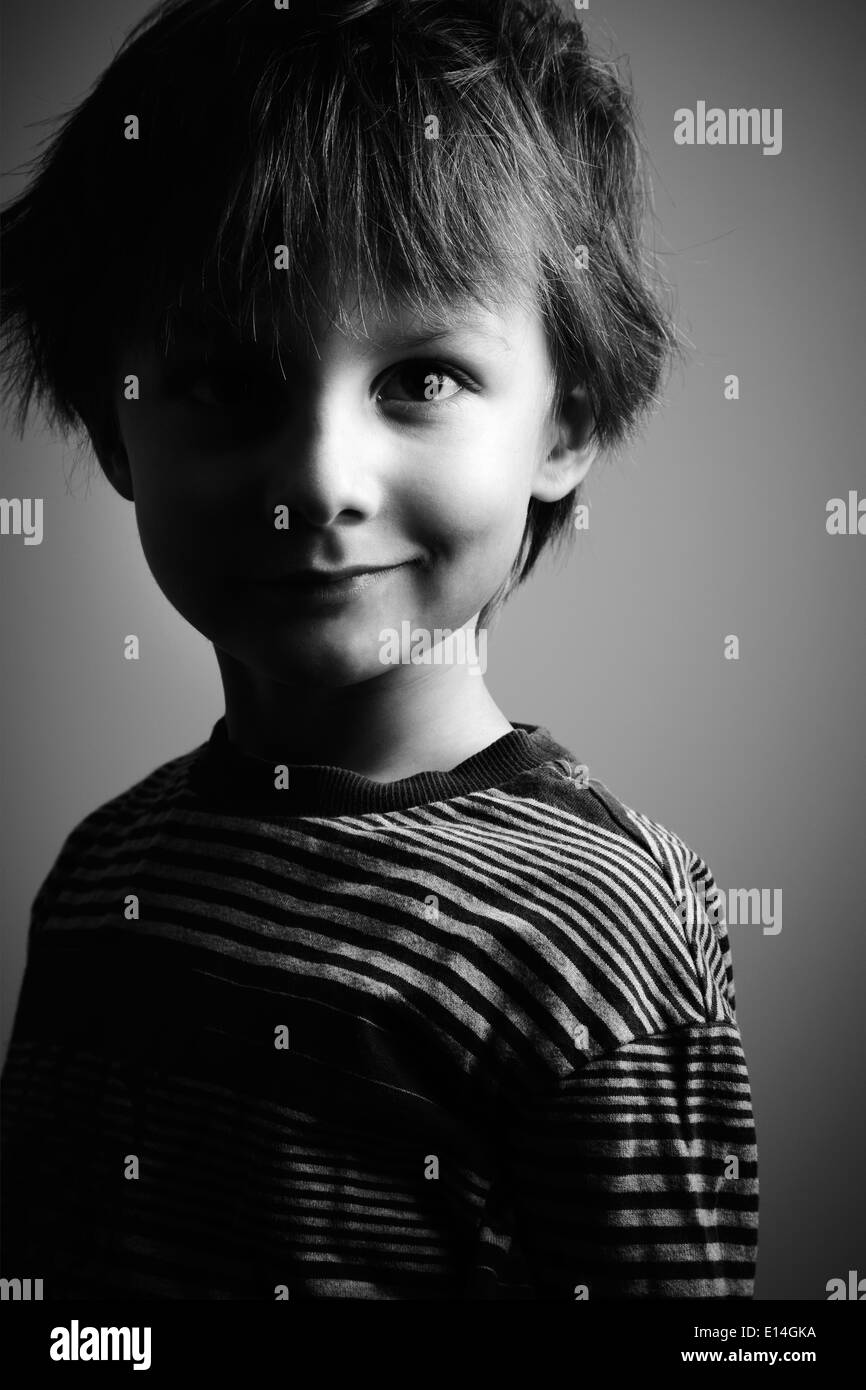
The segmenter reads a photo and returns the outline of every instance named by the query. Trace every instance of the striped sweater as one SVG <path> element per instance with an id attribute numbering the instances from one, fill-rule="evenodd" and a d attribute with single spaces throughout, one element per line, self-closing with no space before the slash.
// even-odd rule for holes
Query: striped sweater
<path id="1" fill-rule="evenodd" d="M 758 1215 L 757 1155 L 749 1082 L 736 1016 L 731 957 L 723 922 L 705 909 L 717 892 L 706 864 L 674 834 L 622 804 L 542 727 L 520 724 L 456 768 L 383 784 L 335 766 L 291 765 L 288 775 L 232 746 L 222 718 L 202 746 L 165 764 L 84 819 L 70 834 L 33 904 L 27 965 L 2 1081 L 3 1277 L 43 1277 L 45 1297 L 176 1299 L 569 1299 L 753 1297 Z"/>

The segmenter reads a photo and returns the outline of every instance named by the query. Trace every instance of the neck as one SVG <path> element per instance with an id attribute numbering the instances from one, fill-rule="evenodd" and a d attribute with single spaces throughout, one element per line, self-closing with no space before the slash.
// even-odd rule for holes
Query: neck
<path id="1" fill-rule="evenodd" d="M 372 679 L 337 687 L 279 683 L 259 676 L 218 650 L 217 655 L 226 699 L 226 728 L 229 740 L 239 750 L 271 761 L 341 767 L 377 781 L 393 781 L 430 770 L 449 770 L 513 729 L 492 698 L 481 674 L 464 663 L 420 666 L 397 665 Z"/>

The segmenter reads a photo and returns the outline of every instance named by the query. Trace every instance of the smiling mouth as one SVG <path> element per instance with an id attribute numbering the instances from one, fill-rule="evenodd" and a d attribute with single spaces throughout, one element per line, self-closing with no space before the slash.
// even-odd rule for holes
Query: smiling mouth
<path id="1" fill-rule="evenodd" d="M 258 591 L 273 592 L 287 599 L 307 599 L 317 602 L 339 601 L 361 593 L 381 583 L 396 572 L 418 564 L 418 559 L 413 559 L 393 566 L 364 570 L 353 569 L 333 575 L 323 573 L 304 572 L 269 581 L 257 581 L 255 586 Z"/>

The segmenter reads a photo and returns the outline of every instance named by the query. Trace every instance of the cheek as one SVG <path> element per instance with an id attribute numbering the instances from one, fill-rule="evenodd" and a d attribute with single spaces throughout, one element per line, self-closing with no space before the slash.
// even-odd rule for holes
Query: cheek
<path id="1" fill-rule="evenodd" d="M 415 519 L 439 551 L 456 555 L 471 548 L 477 551 L 480 546 L 496 557 L 518 546 L 523 533 L 531 489 L 533 440 L 497 430 L 496 434 L 485 430 L 483 442 L 473 442 L 443 455 L 425 473 L 425 485 L 417 488 L 414 495 Z"/>
<path id="2" fill-rule="evenodd" d="M 179 448 L 156 429 L 139 426 L 127 436 L 126 443 L 132 477 L 136 518 L 144 552 L 151 563 L 215 569 L 218 558 L 223 557 L 239 543 L 238 518 L 247 514 L 226 479 L 239 476 L 237 466 L 232 469 L 228 460 L 202 460 Z"/>

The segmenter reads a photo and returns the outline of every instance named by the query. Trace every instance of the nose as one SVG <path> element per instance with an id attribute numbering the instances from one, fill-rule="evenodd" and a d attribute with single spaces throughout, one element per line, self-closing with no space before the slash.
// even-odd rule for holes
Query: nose
<path id="1" fill-rule="evenodd" d="M 375 418 L 371 407 L 365 411 L 365 402 L 354 399 L 348 390 L 323 394 L 305 403 L 275 446 L 273 477 L 278 496 L 274 501 L 289 507 L 290 516 L 302 517 L 310 526 L 322 527 L 334 524 L 339 519 L 356 522 L 374 516 L 381 505 L 383 482 L 380 464 L 383 441 L 374 428 Z"/>

